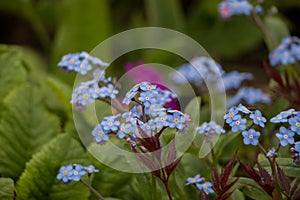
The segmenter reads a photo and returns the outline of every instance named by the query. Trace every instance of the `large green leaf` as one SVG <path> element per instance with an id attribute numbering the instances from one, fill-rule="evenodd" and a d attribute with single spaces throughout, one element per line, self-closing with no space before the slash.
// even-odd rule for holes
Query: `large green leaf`
<path id="1" fill-rule="evenodd" d="M 60 126 L 58 118 L 45 110 L 41 92 L 38 87 L 34 86 L 28 84 L 14 89 L 4 100 L 5 109 L 2 120 L 0 122 L 0 147 L 1 145 L 0 154 L 0 175 L 11 177 L 15 180 L 20 176 L 25 167 L 25 163 L 29 160 L 34 153 L 41 149 L 42 145 L 46 143 L 51 139 L 59 132 Z"/>
<path id="2" fill-rule="evenodd" d="M 271 197 L 255 182 L 252 179 L 248 178 L 240 177 L 235 185 L 235 187 L 239 188 L 239 190 L 243 192 L 243 194 L 251 198 L 252 199 L 267 200 L 271 200 Z"/>
<path id="3" fill-rule="evenodd" d="M 51 199 L 56 200 L 63 199 L 61 200 L 74 199 L 83 200 L 88 198 L 90 194 L 89 190 L 79 182 L 72 182 L 69 184 L 62 184 L 56 177 L 61 166 L 74 163 L 86 165 L 86 155 L 81 145 L 75 140 L 67 134 L 62 134 L 53 139 L 38 152 L 32 158 L 26 165 L 26 168 L 24 172 L 17 183 L 17 196 L 21 199 Z"/>
<path id="4" fill-rule="evenodd" d="M 3 99 L 8 95 L 15 86 L 19 85 L 25 81 L 26 77 L 26 72 L 21 63 L 20 56 L 20 54 L 15 50 L 9 49 L 8 46 L 1 45 L 0 48 L 1 48 L 0 63 L 0 89 L 1 87 L 0 94 L 0 118 L 2 115 L 3 103 Z"/>
<path id="5" fill-rule="evenodd" d="M 8 178 L 0 178 L 0 199 L 3 200 L 12 200 L 14 197 L 14 181 L 12 179 Z"/>
<path id="6" fill-rule="evenodd" d="M 182 13 L 180 9 L 180 5 L 178 0 L 163 0 L 165 1 L 157 0 L 147 0 L 145 1 L 146 5 L 146 8 L 149 21 L 149 25 L 152 26 L 162 27 L 175 29 L 181 31 L 183 30 L 183 17 Z"/>

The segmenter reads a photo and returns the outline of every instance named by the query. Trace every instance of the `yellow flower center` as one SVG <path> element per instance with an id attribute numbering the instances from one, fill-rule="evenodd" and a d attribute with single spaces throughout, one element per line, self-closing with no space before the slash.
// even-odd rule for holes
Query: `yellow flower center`
<path id="1" fill-rule="evenodd" d="M 104 132 L 103 131 L 99 131 L 98 134 L 100 136 L 104 135 Z"/>
<path id="2" fill-rule="evenodd" d="M 65 169 L 63 172 L 64 175 L 67 175 L 68 173 L 67 169 L 66 171 Z"/>
<path id="3" fill-rule="evenodd" d="M 84 94 L 84 99 L 88 99 L 89 98 L 89 94 L 85 93 L 87 94 Z"/>
<path id="4" fill-rule="evenodd" d="M 232 117 L 234 116 L 234 113 L 230 113 L 229 116 Z"/>
<path id="5" fill-rule="evenodd" d="M 180 119 L 176 118 L 172 121 L 177 124 L 179 121 L 179 120 Z"/>
<path id="6" fill-rule="evenodd" d="M 196 182 L 195 178 L 192 178 L 191 181 L 191 183 L 195 183 Z"/>
<path id="7" fill-rule="evenodd" d="M 111 126 L 114 124 L 112 122 L 108 122 L 108 125 Z"/>
<path id="8" fill-rule="evenodd" d="M 296 127 L 300 127 L 300 123 L 298 121 L 295 125 Z"/>
<path id="9" fill-rule="evenodd" d="M 147 90 L 150 90 L 151 92 L 152 89 L 150 85 L 149 87 L 148 85 Z"/>
<path id="10" fill-rule="evenodd" d="M 240 121 L 236 121 L 236 125 L 239 125 L 240 123 Z"/>
<path id="11" fill-rule="evenodd" d="M 123 127 L 121 127 L 121 131 L 123 131 L 124 133 L 125 129 L 124 127 Z"/>
<path id="12" fill-rule="evenodd" d="M 208 188 L 207 184 L 203 184 L 203 188 L 206 189 Z"/>
<path id="13" fill-rule="evenodd" d="M 69 63 L 72 64 L 76 61 L 74 59 L 70 59 Z"/>

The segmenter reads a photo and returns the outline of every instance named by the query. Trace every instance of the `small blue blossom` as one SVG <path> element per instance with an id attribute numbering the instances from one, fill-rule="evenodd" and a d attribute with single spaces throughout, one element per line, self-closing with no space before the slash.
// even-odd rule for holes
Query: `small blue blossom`
<path id="1" fill-rule="evenodd" d="M 96 68 L 93 72 L 93 79 L 95 83 L 101 82 L 103 83 L 107 83 L 111 81 L 111 77 L 107 78 L 105 76 L 105 70 L 102 70 L 98 68 Z"/>
<path id="2" fill-rule="evenodd" d="M 258 110 L 257 109 L 254 113 L 250 114 L 250 118 L 253 119 L 254 124 L 258 125 L 263 128 L 265 127 L 266 118 L 262 116 L 262 113 Z"/>
<path id="3" fill-rule="evenodd" d="M 199 134 L 202 134 L 208 132 L 210 129 L 211 128 L 209 123 L 205 122 L 200 126 L 195 129 L 197 130 Z"/>
<path id="4" fill-rule="evenodd" d="M 288 122 L 289 122 L 290 126 L 290 128 L 291 130 L 299 135 L 300 135 L 300 112 L 298 112 L 297 116 L 291 117 Z"/>
<path id="5" fill-rule="evenodd" d="M 139 98 L 138 98 L 142 103 L 145 107 L 145 108 L 149 108 L 152 105 L 156 103 L 156 97 L 157 99 L 156 94 L 158 93 L 153 92 L 150 90 L 151 91 L 141 92 Z"/>
<path id="6" fill-rule="evenodd" d="M 104 130 L 101 124 L 98 124 L 92 132 L 92 136 L 93 135 L 96 142 L 96 143 L 100 143 L 100 144 L 104 143 L 109 140 L 108 131 L 106 130 Z"/>
<path id="7" fill-rule="evenodd" d="M 238 113 L 240 111 L 237 109 L 238 108 L 234 106 L 230 108 L 228 112 L 224 117 L 224 120 L 225 118 L 227 124 L 229 124 L 235 121 L 241 117 Z"/>
<path id="8" fill-rule="evenodd" d="M 200 174 L 198 174 L 193 177 L 191 177 L 187 178 L 187 182 L 186 185 L 195 184 L 200 183 L 204 181 L 204 178 L 200 177 Z"/>
<path id="9" fill-rule="evenodd" d="M 225 133 L 225 130 L 219 125 L 214 121 L 210 121 L 209 124 L 209 125 L 211 129 L 212 130 L 216 132 L 218 134 Z"/>
<path id="10" fill-rule="evenodd" d="M 196 184 L 197 188 L 204 191 L 207 195 L 215 192 L 213 191 L 212 187 L 212 183 L 207 181 L 207 182 L 202 183 L 198 183 Z"/>
<path id="11" fill-rule="evenodd" d="M 144 82 L 140 83 L 139 87 L 141 90 L 142 91 L 151 91 L 156 89 L 156 85 L 154 85 L 148 82 Z"/>
<path id="12" fill-rule="evenodd" d="M 242 130 L 242 131 L 246 129 L 246 124 L 247 120 L 246 119 L 242 119 L 241 116 L 237 116 L 239 117 L 234 121 L 233 121 L 229 124 L 231 127 L 232 132 L 236 132 L 240 130 Z"/>
<path id="13" fill-rule="evenodd" d="M 112 99 L 115 99 L 117 94 L 120 92 L 111 84 L 109 84 L 106 86 L 101 87 L 101 92 L 104 97 L 108 97 Z"/>
<path id="14" fill-rule="evenodd" d="M 74 105 L 76 108 L 80 109 L 84 109 L 88 103 L 93 103 L 95 99 L 94 98 L 94 94 L 95 90 L 94 88 L 81 84 L 83 85 L 81 85 L 75 89 L 72 95 L 72 99 L 70 103 Z"/>
<path id="15" fill-rule="evenodd" d="M 72 174 L 70 178 L 71 180 L 76 181 L 80 181 L 82 175 L 83 176 L 86 172 L 83 167 L 83 166 L 79 164 L 75 164 L 74 166 L 73 164 L 73 169 Z"/>
<path id="16" fill-rule="evenodd" d="M 151 119 L 149 120 L 145 123 L 143 123 L 141 127 L 145 132 L 148 136 L 150 136 L 153 130 L 154 132 L 155 128 L 154 121 Z"/>
<path id="17" fill-rule="evenodd" d="M 68 165 L 66 166 L 62 166 L 59 170 L 59 174 L 58 172 L 57 179 L 58 179 L 64 183 L 66 183 L 72 180 L 71 177 L 73 173 L 73 167 L 72 165 Z"/>
<path id="18" fill-rule="evenodd" d="M 104 118 L 101 123 L 100 123 L 103 128 L 103 130 L 108 131 L 112 131 L 114 132 L 118 130 L 118 126 L 120 125 L 120 122 L 116 120 L 116 117 L 118 116 L 106 116 L 108 117 L 104 117 Z"/>
<path id="19" fill-rule="evenodd" d="M 237 109 L 245 114 L 250 114 L 253 112 L 248 109 L 248 108 L 241 104 L 239 104 L 237 108 L 239 108 Z"/>
<path id="20" fill-rule="evenodd" d="M 118 130 L 117 135 L 120 139 L 124 138 L 126 134 L 130 133 L 131 129 L 131 124 L 128 124 L 122 123 L 119 128 L 119 132 Z"/>
<path id="21" fill-rule="evenodd" d="M 275 147 L 273 147 L 267 152 L 266 157 L 271 158 L 272 157 L 276 157 L 278 154 L 276 151 Z"/>
<path id="22" fill-rule="evenodd" d="M 167 121 L 167 115 L 165 111 L 163 110 L 161 110 L 158 115 L 154 120 L 156 128 L 159 129 L 160 129 L 169 125 L 169 123 Z"/>
<path id="23" fill-rule="evenodd" d="M 294 148 L 296 152 L 300 153 L 300 141 L 296 142 L 295 143 L 295 147 Z"/>
<path id="24" fill-rule="evenodd" d="M 293 139 L 294 133 L 294 132 L 285 128 L 286 127 L 280 127 L 280 133 L 277 133 L 276 135 L 279 140 L 280 140 L 280 144 L 283 146 L 285 146 L 289 144 L 293 144 L 294 142 L 294 137 Z"/>
<path id="25" fill-rule="evenodd" d="M 260 136 L 260 132 L 255 131 L 254 129 L 249 129 L 251 130 L 246 131 L 248 130 L 243 131 L 242 134 L 244 138 L 243 140 L 244 144 L 248 145 L 251 144 L 254 146 L 256 146 L 258 143 L 258 137 Z"/>
<path id="26" fill-rule="evenodd" d="M 169 126 L 171 128 L 183 129 L 184 127 L 185 118 L 183 113 L 179 111 L 175 110 L 168 110 L 169 113 L 172 113 L 167 116 L 168 127 Z"/>
<path id="27" fill-rule="evenodd" d="M 84 169 L 88 174 L 96 173 L 100 171 L 93 166 L 94 165 L 88 165 L 90 166 L 85 166 Z"/>

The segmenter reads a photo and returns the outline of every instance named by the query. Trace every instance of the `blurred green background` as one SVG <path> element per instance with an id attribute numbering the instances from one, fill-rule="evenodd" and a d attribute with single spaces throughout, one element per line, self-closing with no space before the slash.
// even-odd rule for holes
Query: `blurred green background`
<path id="1" fill-rule="evenodd" d="M 262 34 L 247 17 L 240 17 L 236 16 L 228 20 L 221 19 L 218 14 L 217 7 L 219 0 L 124 0 L 24 0 L 0 0 L 0 43 L 18 45 L 23 46 L 38 59 L 47 70 L 61 76 L 56 65 L 63 54 L 85 50 L 89 52 L 102 41 L 115 34 L 129 29 L 146 26 L 156 26 L 174 29 L 184 33 L 196 40 L 208 51 L 213 58 L 222 63 L 223 67 L 228 70 L 237 68 L 241 71 L 249 71 L 255 74 L 265 73 L 262 69 L 262 59 L 267 59 L 267 49 L 263 42 Z M 270 6 L 276 6 L 279 12 L 271 21 L 272 26 L 279 26 L 282 21 L 286 23 L 292 35 L 300 35 L 300 0 L 266 0 L 263 5 L 265 16 L 269 13 Z M 135 53 L 127 55 L 126 59 L 130 61 L 141 60 L 156 62 L 167 59 L 163 54 L 158 58 L 150 58 L 144 54 Z M 177 67 L 180 63 L 175 60 L 172 64 Z M 282 31 L 276 27 L 275 31 Z"/>

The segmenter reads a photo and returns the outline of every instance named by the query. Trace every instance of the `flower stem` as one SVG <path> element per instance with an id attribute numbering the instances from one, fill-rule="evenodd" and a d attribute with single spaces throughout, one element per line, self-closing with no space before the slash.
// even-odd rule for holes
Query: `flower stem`
<path id="1" fill-rule="evenodd" d="M 92 192 L 101 200 L 104 200 L 104 197 L 97 191 L 89 184 L 82 180 L 79 181 L 85 186 Z"/>
<path id="2" fill-rule="evenodd" d="M 172 195 L 171 197 L 171 192 L 169 187 L 168 180 L 164 180 L 163 182 L 167 192 L 169 200 L 173 200 Z"/>

